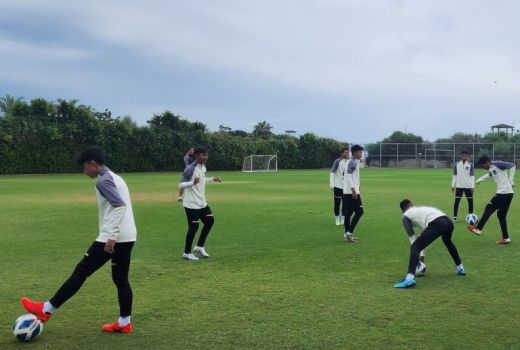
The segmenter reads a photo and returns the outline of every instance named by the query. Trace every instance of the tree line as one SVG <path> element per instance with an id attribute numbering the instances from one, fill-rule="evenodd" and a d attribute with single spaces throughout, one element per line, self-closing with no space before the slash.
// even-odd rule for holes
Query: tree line
<path id="1" fill-rule="evenodd" d="M 271 132 L 272 126 L 264 121 L 257 124 L 251 132 L 237 130 L 221 125 L 217 131 L 211 132 L 202 122 L 192 122 L 170 111 L 154 114 L 145 125 L 137 125 L 130 116 L 114 117 L 109 110 L 99 111 L 88 105 L 78 104 L 78 100 L 63 100 L 49 101 L 42 98 L 35 98 L 28 102 L 23 99 L 6 95 L 0 99 L 0 174 L 47 173 L 64 173 L 77 172 L 82 169 L 75 161 L 77 154 L 86 146 L 97 145 L 103 148 L 107 155 L 107 164 L 114 170 L 120 172 L 182 171 L 184 166 L 182 159 L 189 146 L 206 145 L 210 150 L 209 167 L 213 170 L 241 170 L 244 157 L 253 154 L 274 154 L 278 156 L 278 167 L 284 169 L 303 169 L 329 167 L 345 143 L 308 133 L 295 138 L 293 130 L 278 135 Z"/>

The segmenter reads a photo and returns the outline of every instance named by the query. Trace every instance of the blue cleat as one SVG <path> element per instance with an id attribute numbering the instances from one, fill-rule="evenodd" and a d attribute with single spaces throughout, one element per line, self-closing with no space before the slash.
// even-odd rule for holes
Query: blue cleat
<path id="1" fill-rule="evenodd" d="M 466 275 L 465 271 L 463 267 L 457 267 L 456 270 L 456 274 L 459 275 L 463 276 Z"/>
<path id="2" fill-rule="evenodd" d="M 416 282 L 415 279 L 409 280 L 404 279 L 399 282 L 395 284 L 394 283 L 394 288 L 412 288 L 416 286 Z"/>

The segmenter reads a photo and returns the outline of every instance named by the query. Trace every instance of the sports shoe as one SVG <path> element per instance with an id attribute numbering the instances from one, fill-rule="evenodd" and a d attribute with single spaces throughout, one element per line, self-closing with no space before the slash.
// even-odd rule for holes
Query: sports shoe
<path id="1" fill-rule="evenodd" d="M 129 323 L 124 326 L 120 326 L 118 321 L 115 322 L 111 324 L 104 324 L 102 328 L 103 332 L 108 332 L 127 333 L 131 333 L 133 332 L 133 328 L 131 323 Z"/>
<path id="2" fill-rule="evenodd" d="M 195 246 L 193 250 L 193 253 L 197 253 L 203 258 L 208 258 L 211 256 L 205 251 L 204 247 L 196 246 Z"/>
<path id="3" fill-rule="evenodd" d="M 476 226 L 467 226 L 467 229 L 471 232 L 478 236 L 480 236 L 482 232 L 482 231 L 476 228 Z"/>
<path id="4" fill-rule="evenodd" d="M 188 260 L 193 260 L 191 261 L 199 260 L 199 258 L 197 258 L 194 254 L 190 253 L 183 253 L 182 256 L 183 259 Z"/>
<path id="5" fill-rule="evenodd" d="M 458 221 L 458 217 L 456 216 L 453 217 L 453 222 L 457 222 Z"/>
<path id="6" fill-rule="evenodd" d="M 343 216 L 341 216 L 340 223 L 342 225 L 344 225 L 345 217 Z"/>
<path id="7" fill-rule="evenodd" d="M 335 225 L 338 226 L 342 225 L 341 224 L 341 220 L 340 219 L 336 219 L 335 221 Z"/>
<path id="8" fill-rule="evenodd" d="M 466 275 L 464 268 L 465 267 L 457 267 L 456 270 L 456 274 L 459 275 L 463 276 Z"/>
<path id="9" fill-rule="evenodd" d="M 345 233 L 344 235 L 344 239 L 348 242 L 355 243 L 357 240 L 358 239 L 351 234 L 349 234 Z"/>
<path id="10" fill-rule="evenodd" d="M 43 302 L 39 302 L 33 301 L 25 297 L 22 297 L 20 301 L 21 304 L 26 311 L 36 316 L 40 321 L 44 323 L 48 321 L 52 316 L 52 314 L 50 313 L 45 313 L 43 310 Z"/>
<path id="11" fill-rule="evenodd" d="M 416 282 L 415 279 L 410 280 L 404 279 L 399 282 L 395 284 L 394 283 L 394 288 L 401 288 L 399 289 L 406 288 L 412 288 L 416 286 Z"/>
<path id="12" fill-rule="evenodd" d="M 504 245 L 509 244 L 511 243 L 511 239 L 509 238 L 505 238 L 507 239 L 501 239 L 497 241 L 496 240 L 496 244 L 502 244 Z"/>

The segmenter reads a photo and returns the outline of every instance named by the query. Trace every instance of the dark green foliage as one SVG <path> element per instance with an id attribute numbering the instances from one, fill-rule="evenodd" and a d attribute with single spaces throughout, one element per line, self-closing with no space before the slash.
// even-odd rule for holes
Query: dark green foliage
<path id="1" fill-rule="evenodd" d="M 191 122 L 169 111 L 153 115 L 146 126 L 139 126 L 129 117 L 113 117 L 110 111 L 99 112 L 89 106 L 79 105 L 77 100 L 66 101 L 61 99 L 51 102 L 41 98 L 35 98 L 28 103 L 22 99 L 7 95 L 0 99 L 0 174 L 41 173 L 66 173 L 82 171 L 75 161 L 77 154 L 86 146 L 99 145 L 107 152 L 107 164 L 117 172 L 163 171 L 182 170 L 184 166 L 183 157 L 188 147 L 205 144 L 211 149 L 210 168 L 214 170 L 240 170 L 245 156 L 253 154 L 278 154 L 278 168 L 315 168 L 328 167 L 338 155 L 341 144 L 335 140 L 318 137 L 312 134 L 305 134 L 300 139 L 286 135 L 275 135 L 271 132 L 272 126 L 266 122 L 257 123 L 252 133 L 232 129 L 222 125 L 217 132 L 209 132 L 202 122 Z"/>

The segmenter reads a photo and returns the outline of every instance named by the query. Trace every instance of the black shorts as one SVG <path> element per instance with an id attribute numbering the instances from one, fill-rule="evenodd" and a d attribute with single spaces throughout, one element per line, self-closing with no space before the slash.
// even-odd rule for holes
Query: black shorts
<path id="1" fill-rule="evenodd" d="M 354 197 L 350 194 L 343 196 L 343 207 L 345 211 L 348 210 L 356 211 L 363 207 L 361 196 L 359 193 L 356 199 L 352 198 Z"/>
<path id="2" fill-rule="evenodd" d="M 341 188 L 334 187 L 334 197 L 338 198 L 342 198 L 343 196 L 343 189 Z"/>
<path id="3" fill-rule="evenodd" d="M 212 216 L 213 214 L 210 207 L 208 206 L 205 207 L 201 209 L 195 209 L 187 208 L 185 207 L 186 216 L 187 216 L 188 223 L 197 222 L 200 220 L 204 221 L 205 220 L 207 216 Z"/>
<path id="4" fill-rule="evenodd" d="M 472 198 L 473 196 L 473 194 L 470 188 L 456 188 L 455 193 L 456 198 L 462 198 L 463 194 L 467 197 L 465 198 Z"/>

